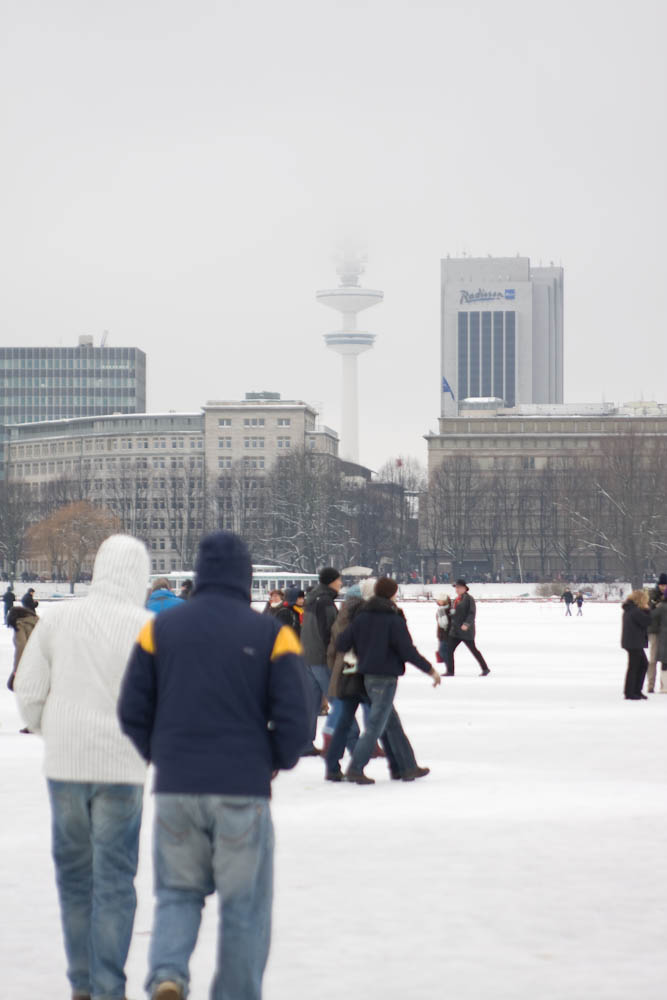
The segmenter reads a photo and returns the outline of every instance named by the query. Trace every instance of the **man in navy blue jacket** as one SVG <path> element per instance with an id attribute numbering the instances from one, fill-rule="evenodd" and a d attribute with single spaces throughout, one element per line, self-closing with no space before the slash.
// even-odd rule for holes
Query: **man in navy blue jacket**
<path id="1" fill-rule="evenodd" d="M 154 849 L 156 904 L 147 987 L 154 1000 L 179 1000 L 188 994 L 189 961 L 195 946 L 205 897 L 217 890 L 221 901 L 218 964 L 211 995 L 218 1000 L 259 1000 L 270 941 L 272 898 L 273 835 L 269 804 L 272 775 L 296 765 L 309 731 L 309 693 L 300 644 L 293 631 L 271 617 L 257 615 L 250 607 L 252 565 L 245 543 L 230 533 L 215 533 L 202 540 L 197 561 L 193 599 L 161 614 L 144 627 L 131 657 L 121 691 L 119 713 L 122 728 L 146 760 L 155 764 L 156 817 Z"/>

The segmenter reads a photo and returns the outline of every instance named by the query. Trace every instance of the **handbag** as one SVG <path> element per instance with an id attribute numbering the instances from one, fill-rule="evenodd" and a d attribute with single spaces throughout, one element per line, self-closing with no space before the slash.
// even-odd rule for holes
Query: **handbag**
<path id="1" fill-rule="evenodd" d="M 366 699 L 366 691 L 364 681 L 364 676 L 356 670 L 351 673 L 343 673 L 340 678 L 338 690 L 338 697 L 342 699 L 353 699 L 362 701 Z"/>

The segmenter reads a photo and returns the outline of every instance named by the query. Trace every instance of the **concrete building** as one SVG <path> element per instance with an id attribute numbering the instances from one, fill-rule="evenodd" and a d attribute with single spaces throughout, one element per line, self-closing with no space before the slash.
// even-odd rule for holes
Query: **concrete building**
<path id="1" fill-rule="evenodd" d="M 4 438 L 4 428 L 11 424 L 107 414 L 144 412 L 146 408 L 146 355 L 137 348 L 94 346 L 92 337 L 83 336 L 76 347 L 0 347 L 0 438 Z"/>
<path id="2" fill-rule="evenodd" d="M 151 552 L 153 573 L 188 568 L 197 541 L 206 526 L 238 530 L 238 504 L 251 510 L 257 499 L 252 490 L 280 457 L 300 448 L 336 459 L 338 454 L 338 435 L 332 429 L 316 425 L 317 412 L 305 402 L 282 400 L 277 393 L 248 393 L 243 401 L 209 402 L 199 413 L 118 414 L 17 424 L 7 428 L 7 480 L 28 484 L 36 500 L 46 502 L 52 496 L 54 505 L 72 499 L 88 499 L 109 507 L 119 516 L 123 529 L 145 540 Z M 46 567 L 34 567 L 41 572 L 49 572 Z"/>
<path id="3" fill-rule="evenodd" d="M 359 280 L 364 271 L 365 259 L 357 253 L 346 253 L 341 257 L 337 270 L 341 284 L 336 288 L 317 292 L 317 302 L 341 312 L 341 329 L 324 336 L 327 347 L 342 356 L 342 392 L 341 397 L 342 459 L 354 463 L 359 463 L 359 413 L 358 356 L 371 349 L 375 341 L 375 335 L 358 329 L 357 320 L 358 313 L 382 302 L 384 292 L 360 287 Z"/>
<path id="4" fill-rule="evenodd" d="M 514 258 L 448 258 L 441 261 L 441 415 L 455 418 L 463 401 L 469 398 L 498 397 L 509 407 L 524 403 L 561 403 L 563 399 L 563 270 L 559 267 L 532 267 L 528 258 L 518 256 Z"/>
<path id="5" fill-rule="evenodd" d="M 457 569 L 478 578 L 487 572 L 495 578 L 501 568 L 506 575 L 526 575 L 541 579 L 566 573 L 574 566 L 583 580 L 601 576 L 612 577 L 621 570 L 610 546 L 578 545 L 575 539 L 561 537 L 566 528 L 564 510 L 571 506 L 574 494 L 585 492 L 597 460 L 603 461 L 609 445 L 633 435 L 636 442 L 664 442 L 664 452 L 656 451 L 654 461 L 663 461 L 659 455 L 667 456 L 667 405 L 649 402 L 586 404 L 525 404 L 506 409 L 501 400 L 493 398 L 463 402 L 459 416 L 440 418 L 439 433 L 427 435 L 429 478 L 443 468 L 445 484 L 453 482 L 452 493 L 443 501 L 451 506 L 471 504 L 469 513 L 463 519 L 472 525 L 466 558 Z M 509 531 L 514 537 L 514 553 L 502 552 L 501 535 Z M 510 568 L 511 556 L 518 553 L 522 563 Z M 490 550 L 498 540 L 497 559 Z M 428 546 L 422 524 L 422 547 Z M 500 492 L 505 494 L 499 508 L 497 504 Z"/>

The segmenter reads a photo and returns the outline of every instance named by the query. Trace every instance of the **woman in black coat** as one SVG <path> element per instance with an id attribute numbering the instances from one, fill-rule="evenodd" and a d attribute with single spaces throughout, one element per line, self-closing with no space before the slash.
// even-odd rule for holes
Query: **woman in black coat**
<path id="1" fill-rule="evenodd" d="M 628 653 L 628 666 L 625 680 L 624 693 L 626 700 L 646 700 L 646 696 L 642 693 L 642 689 L 647 670 L 648 662 L 645 650 L 648 646 L 648 628 L 650 621 L 650 615 L 648 597 L 644 590 L 635 590 L 628 597 L 622 606 L 623 612 L 621 645 Z"/>

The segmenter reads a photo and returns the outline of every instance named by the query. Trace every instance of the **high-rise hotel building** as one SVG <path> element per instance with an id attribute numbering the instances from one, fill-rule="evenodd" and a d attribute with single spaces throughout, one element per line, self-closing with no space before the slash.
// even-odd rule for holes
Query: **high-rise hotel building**
<path id="1" fill-rule="evenodd" d="M 531 267 L 529 258 L 465 258 L 441 260 L 441 413 L 443 417 L 457 416 L 460 404 L 466 399 L 493 398 L 502 400 L 507 407 L 532 403 L 563 403 L 563 270 L 559 267 Z"/>

